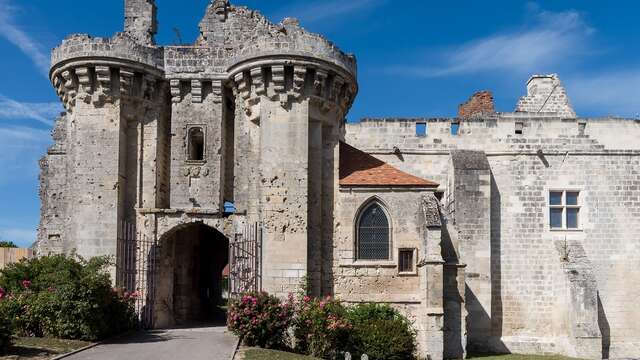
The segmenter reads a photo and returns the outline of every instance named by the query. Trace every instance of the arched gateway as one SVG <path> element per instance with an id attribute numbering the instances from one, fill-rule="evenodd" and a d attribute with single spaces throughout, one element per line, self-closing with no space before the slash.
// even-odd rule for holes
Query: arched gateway
<path id="1" fill-rule="evenodd" d="M 223 281 L 223 270 L 229 266 L 229 239 L 217 230 L 202 223 L 193 223 L 179 226 L 160 238 L 157 259 L 156 282 L 155 294 L 153 302 L 153 326 L 158 328 L 208 322 L 217 322 L 224 321 L 224 312 L 221 307 L 224 303 L 223 297 L 225 288 Z"/>
<path id="2" fill-rule="evenodd" d="M 176 221 L 172 223 L 164 218 L 158 227 L 146 228 L 142 223 L 137 230 L 134 224 L 123 223 L 119 232 L 117 263 L 117 285 L 127 291 L 137 293 L 136 307 L 145 328 L 164 328 L 179 326 L 220 323 L 226 320 L 223 306 L 228 298 L 247 292 L 261 289 L 261 269 L 262 231 L 260 223 L 232 225 L 224 220 L 193 220 L 188 222 Z M 145 220 L 144 224 L 155 223 Z"/>

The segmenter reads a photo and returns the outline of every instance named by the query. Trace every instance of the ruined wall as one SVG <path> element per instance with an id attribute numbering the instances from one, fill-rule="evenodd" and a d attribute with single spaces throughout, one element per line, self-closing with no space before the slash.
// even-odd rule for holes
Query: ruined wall
<path id="1" fill-rule="evenodd" d="M 154 37 L 157 31 L 157 23 L 156 16 L 157 8 L 154 0 L 125 0 L 125 32 L 134 38 L 139 44 L 152 45 L 155 43 Z"/>
<path id="2" fill-rule="evenodd" d="M 36 253 L 40 255 L 56 254 L 64 252 L 65 231 L 69 215 L 69 203 L 67 187 L 68 181 L 69 164 L 67 160 L 67 133 L 69 124 L 66 115 L 59 117 L 56 121 L 52 136 L 55 142 L 48 150 L 46 155 L 40 160 L 40 180 L 41 184 L 39 192 L 42 216 L 38 230 L 38 241 L 35 247 Z"/>
<path id="3" fill-rule="evenodd" d="M 565 89 L 562 84 L 557 74 L 552 74 L 548 75 L 533 75 L 529 80 L 527 84 L 527 96 L 522 97 L 519 101 L 516 108 L 515 112 L 540 113 L 555 113 L 560 117 L 575 118 L 576 114 L 571 105 Z"/>
<path id="4" fill-rule="evenodd" d="M 462 118 L 479 117 L 485 115 L 490 115 L 495 114 L 496 110 L 492 93 L 489 91 L 480 91 L 473 94 L 469 100 L 459 106 L 458 111 L 458 117 Z"/>
<path id="5" fill-rule="evenodd" d="M 369 121 L 347 125 L 346 141 L 409 173 L 433 179 L 441 184 L 448 184 L 449 151 L 456 149 L 483 150 L 487 155 L 493 179 L 491 194 L 491 316 L 493 347 L 498 350 L 549 352 L 560 352 L 562 345 L 558 333 L 569 334 L 572 329 L 557 330 L 556 325 L 563 321 L 557 314 L 557 296 L 554 284 L 565 279 L 555 245 L 555 241 L 578 241 L 582 246 L 593 267 L 601 304 L 599 324 L 603 344 L 611 357 L 626 357 L 639 353 L 640 328 L 633 302 L 640 292 L 639 280 L 633 268 L 640 257 L 638 202 L 640 159 L 640 121 L 618 119 L 584 119 L 562 120 L 558 117 L 542 115 L 536 118 L 523 114 L 505 114 L 476 120 L 432 119 Z M 582 224 L 580 231 L 549 231 L 548 192 L 554 189 L 581 190 L 582 202 L 580 220 Z M 416 137 L 415 128 L 417 122 L 426 122 L 428 129 L 427 137 Z M 460 122 L 459 135 L 451 135 L 451 123 Z M 523 134 L 516 134 L 517 123 L 522 125 Z M 401 150 L 401 158 L 393 152 L 394 145 Z M 461 261 L 474 262 L 474 257 L 467 257 Z"/>

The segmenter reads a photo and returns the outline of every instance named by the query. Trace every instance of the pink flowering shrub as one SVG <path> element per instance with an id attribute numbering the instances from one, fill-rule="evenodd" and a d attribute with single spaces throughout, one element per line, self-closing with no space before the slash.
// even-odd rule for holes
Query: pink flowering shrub
<path id="1" fill-rule="evenodd" d="M 345 348 L 350 337 L 351 326 L 346 319 L 347 312 L 340 302 L 329 297 L 321 299 L 306 296 L 301 296 L 296 299 L 293 295 L 289 295 L 289 301 L 295 309 L 295 314 L 293 322 L 293 330 L 295 341 L 295 351 L 300 353 L 322 358 L 336 358 L 341 350 Z"/>
<path id="2" fill-rule="evenodd" d="M 285 343 L 286 332 L 290 325 L 292 316 L 292 309 L 290 304 L 281 302 L 277 297 L 271 296 L 263 292 L 258 293 L 249 293 L 244 295 L 240 298 L 231 302 L 228 311 L 227 319 L 229 330 L 240 337 L 244 344 L 248 346 L 257 346 L 265 348 L 279 349 L 284 347 Z"/>

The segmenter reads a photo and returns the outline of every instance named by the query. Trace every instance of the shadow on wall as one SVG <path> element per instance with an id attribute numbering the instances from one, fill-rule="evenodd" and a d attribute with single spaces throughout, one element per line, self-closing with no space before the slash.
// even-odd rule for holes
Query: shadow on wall
<path id="1" fill-rule="evenodd" d="M 598 291 L 597 299 L 598 307 L 598 323 L 600 330 L 602 338 L 602 359 L 609 359 L 610 343 L 610 328 L 601 300 L 600 296 Z"/>
<path id="2" fill-rule="evenodd" d="M 491 173 L 491 204 L 490 208 L 491 226 L 491 237 L 490 242 L 491 250 L 491 259 L 490 263 L 491 275 L 491 331 L 489 343 L 489 351 L 497 353 L 510 353 L 501 340 L 502 336 L 503 318 L 503 307 L 501 289 L 502 270 L 501 265 L 501 195 L 493 173 Z"/>
<path id="3" fill-rule="evenodd" d="M 443 326 L 443 357 L 446 359 L 460 359 L 465 357 L 465 343 L 463 337 L 463 315 L 462 311 L 464 304 L 463 288 L 460 287 L 464 282 L 464 270 L 460 264 L 456 245 L 450 235 L 450 231 L 453 231 L 447 220 L 445 215 L 441 213 L 442 220 L 441 245 L 441 254 L 444 261 L 445 261 L 443 275 L 444 321 Z"/>
<path id="4" fill-rule="evenodd" d="M 489 342 L 484 344 L 480 343 L 475 343 L 469 342 L 467 346 L 467 351 L 468 355 L 506 354 L 510 354 L 509 350 L 501 340 L 501 337 L 493 335 L 487 338 Z M 465 290 L 467 306 L 474 303 L 477 307 L 474 310 L 475 320 L 484 323 L 490 321 L 489 314 L 479 305 L 480 303 L 476 296 L 471 289 L 465 286 Z M 467 324 L 467 333 L 470 338 L 475 330 L 468 324 Z M 478 338 L 483 334 L 477 334 Z"/>

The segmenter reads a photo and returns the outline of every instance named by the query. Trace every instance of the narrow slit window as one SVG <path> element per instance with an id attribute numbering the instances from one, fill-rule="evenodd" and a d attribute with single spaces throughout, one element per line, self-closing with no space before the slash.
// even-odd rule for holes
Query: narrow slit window
<path id="1" fill-rule="evenodd" d="M 399 273 L 414 273 L 414 249 L 400 249 L 399 252 L 398 262 L 399 260 L 398 269 Z"/>
<path id="2" fill-rule="evenodd" d="M 549 196 L 549 222 L 551 230 L 576 230 L 580 229 L 580 191 L 550 191 Z"/>
<path id="3" fill-rule="evenodd" d="M 425 123 L 416 123 L 416 136 L 419 137 L 426 137 L 427 135 L 427 124 Z"/>
<path id="4" fill-rule="evenodd" d="M 204 161 L 204 134 L 202 128 L 193 128 L 189 130 L 188 143 L 188 149 L 189 155 L 188 160 L 195 161 Z"/>

